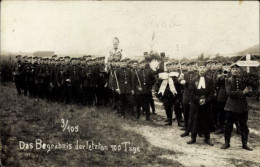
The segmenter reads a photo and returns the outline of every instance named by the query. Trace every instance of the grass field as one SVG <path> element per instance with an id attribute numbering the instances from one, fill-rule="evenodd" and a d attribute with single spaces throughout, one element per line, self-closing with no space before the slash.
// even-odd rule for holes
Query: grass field
<path id="1" fill-rule="evenodd" d="M 165 154 L 174 156 L 176 152 L 156 147 L 150 145 L 146 139 L 139 134 L 122 129 L 123 124 L 135 124 L 131 119 L 121 119 L 107 109 L 103 108 L 81 108 L 71 105 L 63 105 L 55 103 L 48 103 L 44 101 L 21 96 L 17 97 L 16 91 L 10 83 L 8 86 L 0 86 L 0 105 L 1 137 L 1 162 L 6 166 L 24 167 L 31 166 L 47 166 L 49 167 L 56 166 L 84 167 L 103 166 L 181 166 L 181 164 L 175 161 L 162 158 L 160 156 Z M 108 146 L 108 150 L 103 151 L 99 149 L 90 151 L 86 149 L 78 150 L 74 149 L 77 139 L 82 145 L 87 141 L 97 144 L 100 142 L 103 146 Z M 76 133 L 69 132 L 67 128 L 63 131 L 61 119 L 69 120 L 67 125 L 78 126 L 79 131 Z M 57 149 L 53 148 L 48 152 L 49 144 L 56 144 L 59 142 L 67 146 L 72 143 L 72 149 L 65 148 Z M 41 139 L 46 145 L 46 149 L 36 149 L 35 139 Z M 121 145 L 121 151 L 112 151 L 111 145 Z M 32 149 L 29 144 L 26 150 L 20 148 L 25 148 L 21 141 L 25 143 L 32 143 Z M 130 142 L 131 144 L 127 145 L 127 152 L 125 149 L 123 142 Z M 141 149 L 137 152 L 137 147 Z"/>

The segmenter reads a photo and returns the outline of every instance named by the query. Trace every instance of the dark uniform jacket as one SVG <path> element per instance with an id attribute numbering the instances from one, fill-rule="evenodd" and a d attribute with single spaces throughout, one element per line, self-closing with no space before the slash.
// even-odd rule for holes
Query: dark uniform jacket
<path id="1" fill-rule="evenodd" d="M 66 79 L 70 79 L 71 83 L 71 86 L 80 86 L 81 82 L 81 77 L 82 77 L 81 73 L 81 69 L 80 66 L 76 65 L 71 65 L 68 69 L 68 78 Z"/>
<path id="2" fill-rule="evenodd" d="M 188 73 L 184 74 L 184 78 L 185 82 L 183 94 L 182 103 L 185 104 L 189 104 L 190 100 L 189 102 L 190 99 L 189 94 L 189 86 L 192 81 L 198 74 L 196 72 L 192 71 L 189 71 L 191 72 L 186 72 Z"/>
<path id="3" fill-rule="evenodd" d="M 246 95 L 243 94 L 243 90 L 246 88 L 246 84 L 244 80 L 240 79 L 242 78 L 237 76 L 233 76 L 229 78 L 228 78 L 225 83 L 226 87 L 226 90 L 228 97 L 225 107 L 225 110 L 235 112 L 239 112 L 239 113 L 248 111 L 248 106 L 246 98 Z"/>
<path id="4" fill-rule="evenodd" d="M 150 94 L 152 87 L 153 86 L 155 82 L 155 78 L 151 71 L 147 69 L 132 69 L 133 81 L 133 87 L 134 91 L 137 95 L 140 94 Z M 141 91 L 137 88 L 141 87 L 142 89 Z"/>
<path id="5" fill-rule="evenodd" d="M 16 81 L 21 80 L 24 74 L 24 64 L 20 61 L 18 62 L 14 65 L 12 71 L 13 69 L 13 74 L 15 71 L 16 74 L 12 77 L 14 77 L 14 81 Z"/>
<path id="6" fill-rule="evenodd" d="M 121 68 L 116 71 L 116 74 L 118 81 L 120 92 L 122 94 L 130 94 L 133 89 L 132 84 L 133 86 L 132 75 L 130 69 L 126 68 Z"/>

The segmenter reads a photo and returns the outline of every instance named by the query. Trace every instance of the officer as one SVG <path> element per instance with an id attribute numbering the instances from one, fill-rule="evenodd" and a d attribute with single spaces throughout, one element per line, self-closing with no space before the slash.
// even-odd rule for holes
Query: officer
<path id="1" fill-rule="evenodd" d="M 225 149 L 226 149 L 230 147 L 230 143 L 231 133 L 233 128 L 233 124 L 238 120 L 240 125 L 241 133 L 242 144 L 242 148 L 248 150 L 248 151 L 252 151 L 252 150 L 247 144 L 248 140 L 248 136 L 249 130 L 247 125 L 248 117 L 248 106 L 246 97 L 252 92 L 252 91 L 251 87 L 247 85 L 245 80 L 243 80 L 241 75 L 240 74 L 240 70 L 239 66 L 235 63 L 234 62 L 231 66 L 231 74 L 232 76 L 226 80 L 225 84 L 226 86 L 226 90 L 228 97 L 225 107 L 225 109 L 227 112 L 227 121 L 225 131 L 225 144 L 220 148 Z"/>

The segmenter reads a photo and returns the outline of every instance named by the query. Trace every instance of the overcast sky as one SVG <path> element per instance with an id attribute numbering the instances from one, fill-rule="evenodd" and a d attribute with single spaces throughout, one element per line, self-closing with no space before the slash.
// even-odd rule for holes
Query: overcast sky
<path id="1" fill-rule="evenodd" d="M 43 51 L 54 51 L 58 54 L 63 54 L 65 53 L 106 55 L 112 47 L 112 40 L 115 35 L 120 39 L 120 46 L 124 51 L 128 57 L 142 55 L 144 51 L 148 51 L 152 48 L 160 52 L 164 52 L 171 57 L 179 58 L 184 57 L 194 57 L 201 53 L 214 55 L 219 52 L 224 54 L 237 52 L 257 44 L 259 44 L 259 2 L 255 1 L 251 2 L 246 1 L 241 3 L 228 1 L 224 2 L 209 1 L 203 2 L 188 1 L 184 2 L 178 1 L 173 2 L 167 1 L 162 2 L 150 1 L 120 1 L 116 2 L 84 1 L 3 1 L 1 5 L 1 51 L 22 51 L 26 52 Z M 153 41 L 151 39 L 155 33 Z"/>

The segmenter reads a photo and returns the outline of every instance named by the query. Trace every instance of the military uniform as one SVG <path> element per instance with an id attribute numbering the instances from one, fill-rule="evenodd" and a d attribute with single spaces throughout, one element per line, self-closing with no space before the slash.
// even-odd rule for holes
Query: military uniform
<path id="1" fill-rule="evenodd" d="M 148 69 L 142 68 L 138 70 L 137 69 L 133 69 L 132 74 L 134 76 L 133 79 L 133 88 L 135 96 L 135 102 L 136 106 L 137 118 L 140 118 L 140 110 L 142 106 L 143 110 L 146 114 L 146 120 L 150 120 L 150 113 L 149 109 L 150 99 L 150 95 L 152 87 L 155 82 L 155 78 L 152 73 Z"/>
<path id="2" fill-rule="evenodd" d="M 126 112 L 130 113 L 133 113 L 133 107 L 131 91 L 133 90 L 132 85 L 133 87 L 132 79 L 132 75 L 130 70 L 126 67 L 121 67 L 119 71 L 118 69 L 116 72 L 117 82 L 118 80 L 119 92 L 120 106 L 121 114 L 124 118 Z"/>
<path id="3" fill-rule="evenodd" d="M 184 75 L 184 79 L 180 82 L 183 83 L 184 89 L 183 91 L 182 102 L 184 114 L 184 121 L 185 133 L 181 136 L 183 137 L 188 135 L 189 134 L 188 131 L 188 126 L 190 111 L 190 106 L 191 102 L 190 99 L 189 86 L 192 81 L 195 77 L 197 77 L 198 74 L 197 73 L 193 71 L 190 71 L 185 74 Z"/>
<path id="4" fill-rule="evenodd" d="M 24 66 L 21 61 L 22 60 L 18 60 L 18 61 L 13 67 L 13 77 L 17 91 L 18 95 L 21 95 L 23 87 L 24 81 Z M 21 57 L 19 54 L 17 57 L 16 55 L 16 58 Z"/>
<path id="5" fill-rule="evenodd" d="M 226 87 L 226 90 L 228 97 L 225 107 L 225 109 L 227 112 L 227 121 L 225 131 L 225 145 L 221 148 L 225 149 L 229 147 L 230 140 L 233 127 L 233 124 L 238 120 L 240 125 L 241 131 L 242 146 L 243 148 L 249 150 L 253 150 L 247 146 L 249 129 L 248 128 L 247 124 L 248 118 L 248 105 L 246 97 L 248 95 L 244 93 L 245 88 L 247 88 L 247 85 L 245 81 L 241 77 L 236 75 L 232 75 L 232 77 L 228 78 L 225 83 Z M 234 65 L 231 65 L 231 68 L 239 68 L 236 64 L 232 64 Z"/>

